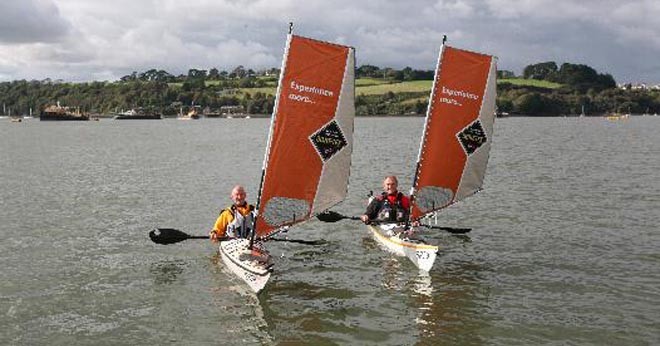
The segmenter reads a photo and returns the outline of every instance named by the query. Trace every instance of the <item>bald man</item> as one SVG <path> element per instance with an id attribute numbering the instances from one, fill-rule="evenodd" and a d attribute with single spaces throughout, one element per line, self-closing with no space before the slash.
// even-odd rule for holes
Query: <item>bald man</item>
<path id="1" fill-rule="evenodd" d="M 375 220 L 382 222 L 405 222 L 408 217 L 408 213 L 410 206 L 410 202 L 409 198 L 398 191 L 398 179 L 394 176 L 387 176 L 383 182 L 383 188 L 384 192 L 379 196 L 376 196 L 369 204 L 365 213 L 360 217 L 363 222 L 367 224 Z"/>
<path id="2" fill-rule="evenodd" d="M 246 198 L 247 197 L 244 187 L 237 185 L 232 189 L 230 197 L 233 203 L 232 205 L 222 210 L 216 221 L 212 230 L 209 234 L 210 239 L 215 242 L 223 237 L 242 238 L 247 238 L 251 236 L 255 215 L 254 211 L 255 207 L 247 203 Z"/>

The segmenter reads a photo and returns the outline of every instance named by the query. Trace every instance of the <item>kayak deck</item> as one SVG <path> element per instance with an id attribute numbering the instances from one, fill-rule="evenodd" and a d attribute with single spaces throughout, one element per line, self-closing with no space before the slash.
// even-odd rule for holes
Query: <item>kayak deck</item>
<path id="1" fill-rule="evenodd" d="M 259 293 L 266 285 L 272 272 L 273 262 L 271 256 L 265 249 L 263 243 L 259 241 L 254 241 L 252 249 L 249 249 L 250 239 L 233 239 L 220 242 L 219 249 L 220 254 L 223 261 L 230 271 L 243 280 L 255 293 Z"/>
<path id="2" fill-rule="evenodd" d="M 384 247 L 388 251 L 402 257 L 407 257 L 420 269 L 428 272 L 432 267 L 438 252 L 438 246 L 430 245 L 425 243 L 419 239 L 409 238 L 401 231 L 402 229 L 393 224 L 386 224 L 382 225 L 368 225 L 370 232 L 376 241 Z"/>

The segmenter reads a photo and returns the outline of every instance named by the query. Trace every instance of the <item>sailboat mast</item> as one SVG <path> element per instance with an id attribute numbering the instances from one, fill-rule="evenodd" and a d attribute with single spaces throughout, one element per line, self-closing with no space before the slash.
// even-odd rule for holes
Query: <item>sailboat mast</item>
<path id="1" fill-rule="evenodd" d="M 416 191 L 415 187 L 417 184 L 420 168 L 421 158 L 424 147 L 424 143 L 426 136 L 427 129 L 430 121 L 431 110 L 432 110 L 434 96 L 436 91 L 436 87 L 440 70 L 442 57 L 445 48 L 446 34 L 443 38 L 442 44 L 437 60 L 433 83 L 429 98 L 423 130 L 421 138 L 420 143 L 413 182 L 410 190 L 411 202 L 409 208 L 409 215 L 412 215 L 412 206 L 413 208 L 412 200 L 415 196 Z"/>
<path id="2" fill-rule="evenodd" d="M 262 172 L 259 187 L 256 208 L 257 212 L 261 212 L 261 200 L 268 161 L 270 153 L 272 137 L 278 110 L 279 98 L 282 88 L 282 83 L 286 65 L 290 45 L 292 37 L 293 23 L 289 23 L 289 30 L 285 47 L 280 74 L 278 80 L 278 84 L 276 92 L 276 98 L 274 104 L 266 147 L 263 164 L 262 165 Z M 257 217 L 253 221 L 252 233 L 249 248 L 252 248 L 256 234 Z"/>

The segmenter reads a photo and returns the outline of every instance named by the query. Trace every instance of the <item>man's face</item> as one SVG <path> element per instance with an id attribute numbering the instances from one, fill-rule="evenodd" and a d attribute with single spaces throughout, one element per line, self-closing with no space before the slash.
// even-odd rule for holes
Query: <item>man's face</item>
<path id="1" fill-rule="evenodd" d="M 236 189 L 232 190 L 231 198 L 235 205 L 241 205 L 245 202 L 246 198 L 246 194 L 244 190 L 242 189 Z"/>
<path id="2" fill-rule="evenodd" d="M 383 181 L 383 190 L 389 194 L 393 194 L 397 192 L 397 188 L 398 186 L 397 182 L 394 179 L 388 178 Z"/>

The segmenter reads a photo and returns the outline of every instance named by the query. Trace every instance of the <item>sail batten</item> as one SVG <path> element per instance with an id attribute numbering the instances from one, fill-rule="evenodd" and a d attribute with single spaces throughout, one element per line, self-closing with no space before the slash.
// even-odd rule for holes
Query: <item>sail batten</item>
<path id="1" fill-rule="evenodd" d="M 329 208 L 346 197 L 353 139 L 354 99 L 354 53 L 353 48 L 302 37 L 290 35 L 280 80 L 265 162 L 263 183 L 260 189 L 259 212 L 256 224 L 257 236 L 264 237 L 283 226 L 305 221 L 315 214 Z"/>
<path id="2" fill-rule="evenodd" d="M 491 56 L 458 49 L 443 45 L 439 57 L 424 128 L 412 191 L 411 218 L 417 219 L 428 213 L 444 208 L 473 194 L 481 189 L 489 155 L 495 111 L 496 59 Z"/>

